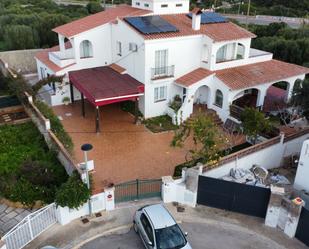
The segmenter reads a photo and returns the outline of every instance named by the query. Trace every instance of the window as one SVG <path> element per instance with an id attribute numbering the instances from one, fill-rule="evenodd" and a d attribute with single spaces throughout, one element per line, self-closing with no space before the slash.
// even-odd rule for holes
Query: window
<path id="1" fill-rule="evenodd" d="M 184 5 L 180 4 L 176 4 L 176 7 L 182 7 Z"/>
<path id="2" fill-rule="evenodd" d="M 90 41 L 89 40 L 85 40 L 81 42 L 80 47 L 80 57 L 82 58 L 86 58 L 93 57 L 92 45 Z"/>
<path id="3" fill-rule="evenodd" d="M 161 4 L 161 8 L 167 8 L 168 6 L 168 4 Z"/>
<path id="4" fill-rule="evenodd" d="M 43 80 L 46 76 L 45 75 L 45 69 L 42 67 L 40 67 L 41 80 L 42 78 Z"/>
<path id="5" fill-rule="evenodd" d="M 222 108 L 223 102 L 223 95 L 221 91 L 219 90 L 216 91 L 215 101 L 215 105 L 221 108 Z"/>
<path id="6" fill-rule="evenodd" d="M 144 7 L 149 7 L 149 5 L 150 4 L 146 3 L 145 2 Z"/>
<path id="7" fill-rule="evenodd" d="M 167 99 L 167 88 L 166 86 L 162 86 L 160 87 L 155 87 L 154 90 L 154 101 L 157 102 L 163 101 Z"/>
<path id="8" fill-rule="evenodd" d="M 134 3 L 138 6 L 140 6 L 140 2 L 138 2 Z"/>
<path id="9" fill-rule="evenodd" d="M 150 241 L 154 244 L 153 230 L 149 221 L 145 215 L 146 214 L 142 214 L 140 220 L 146 234 L 147 234 L 149 241 Z"/>
<path id="10" fill-rule="evenodd" d="M 219 63 L 217 62 L 222 62 L 226 60 L 226 57 L 227 45 L 225 45 L 221 47 L 217 52 L 216 62 Z"/>
<path id="11" fill-rule="evenodd" d="M 167 73 L 168 55 L 168 50 L 159 50 L 155 52 L 155 70 L 154 74 L 155 76 L 166 75 Z"/>
<path id="12" fill-rule="evenodd" d="M 117 41 L 117 46 L 116 44 L 117 48 L 116 46 L 117 51 L 117 55 L 122 56 L 122 45 L 120 41 Z"/>
<path id="13" fill-rule="evenodd" d="M 185 238 L 178 225 L 176 223 L 175 225 L 168 227 L 160 229 L 156 229 L 155 231 L 156 237 L 156 244 L 158 249 L 178 248 L 184 248 L 187 243 L 186 239 Z"/>
<path id="14" fill-rule="evenodd" d="M 185 88 L 183 88 L 183 103 L 185 99 L 187 94 L 187 89 Z"/>

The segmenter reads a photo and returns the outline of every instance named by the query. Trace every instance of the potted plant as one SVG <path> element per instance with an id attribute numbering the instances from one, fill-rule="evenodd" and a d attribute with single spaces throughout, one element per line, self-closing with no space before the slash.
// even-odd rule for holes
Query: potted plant
<path id="1" fill-rule="evenodd" d="M 65 105 L 68 105 L 70 102 L 70 98 L 66 96 L 66 97 L 63 98 L 62 101 Z"/>
<path id="2" fill-rule="evenodd" d="M 182 105 L 182 100 L 180 96 L 179 95 L 175 95 L 172 102 L 169 104 L 170 109 L 171 108 L 177 112 L 180 108 Z"/>

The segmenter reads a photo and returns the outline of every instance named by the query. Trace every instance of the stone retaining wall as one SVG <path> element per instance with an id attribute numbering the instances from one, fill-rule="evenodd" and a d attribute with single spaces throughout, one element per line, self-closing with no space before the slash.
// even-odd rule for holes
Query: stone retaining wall
<path id="1" fill-rule="evenodd" d="M 36 62 L 35 58 L 34 57 L 37 52 L 42 51 L 42 49 L 31 49 L 27 50 L 20 50 L 10 51 L 0 52 L 0 58 L 3 62 L 8 64 L 8 66 L 18 72 L 23 73 L 33 73 L 37 71 Z"/>

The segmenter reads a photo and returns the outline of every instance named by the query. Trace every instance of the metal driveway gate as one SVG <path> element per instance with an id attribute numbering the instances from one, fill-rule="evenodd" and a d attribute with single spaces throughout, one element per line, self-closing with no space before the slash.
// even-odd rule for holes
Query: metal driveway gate
<path id="1" fill-rule="evenodd" d="M 308 246 L 309 246 L 309 238 L 308 234 L 309 228 L 309 210 L 303 207 L 302 210 L 299 221 L 295 237 L 301 241 Z"/>
<path id="2" fill-rule="evenodd" d="M 270 189 L 242 184 L 208 177 L 203 176 L 199 176 L 198 188 L 197 203 L 203 205 L 227 210 L 241 213 L 254 216 L 265 218 L 270 197 Z"/>
<path id="3" fill-rule="evenodd" d="M 7 249 L 18 249 L 22 248 L 43 232 L 52 225 L 57 222 L 56 215 L 56 204 L 54 203 L 36 211 L 36 212 L 30 214 L 26 217 L 18 224 L 6 234 L 2 238 L 6 243 Z"/>
<path id="4" fill-rule="evenodd" d="M 117 203 L 122 202 L 131 201 L 148 198 L 157 197 L 161 197 L 161 190 L 162 180 L 160 179 L 142 180 L 137 179 L 132 181 L 131 181 L 120 184 L 115 186 L 115 202 Z"/>

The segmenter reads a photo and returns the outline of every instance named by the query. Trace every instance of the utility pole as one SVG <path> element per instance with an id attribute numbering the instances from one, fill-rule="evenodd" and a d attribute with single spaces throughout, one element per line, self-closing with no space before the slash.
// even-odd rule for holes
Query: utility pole
<path id="1" fill-rule="evenodd" d="M 251 0 L 248 0 L 248 7 L 247 11 L 246 24 L 246 28 L 248 28 L 248 24 L 249 20 L 248 21 L 250 13 Z"/>

